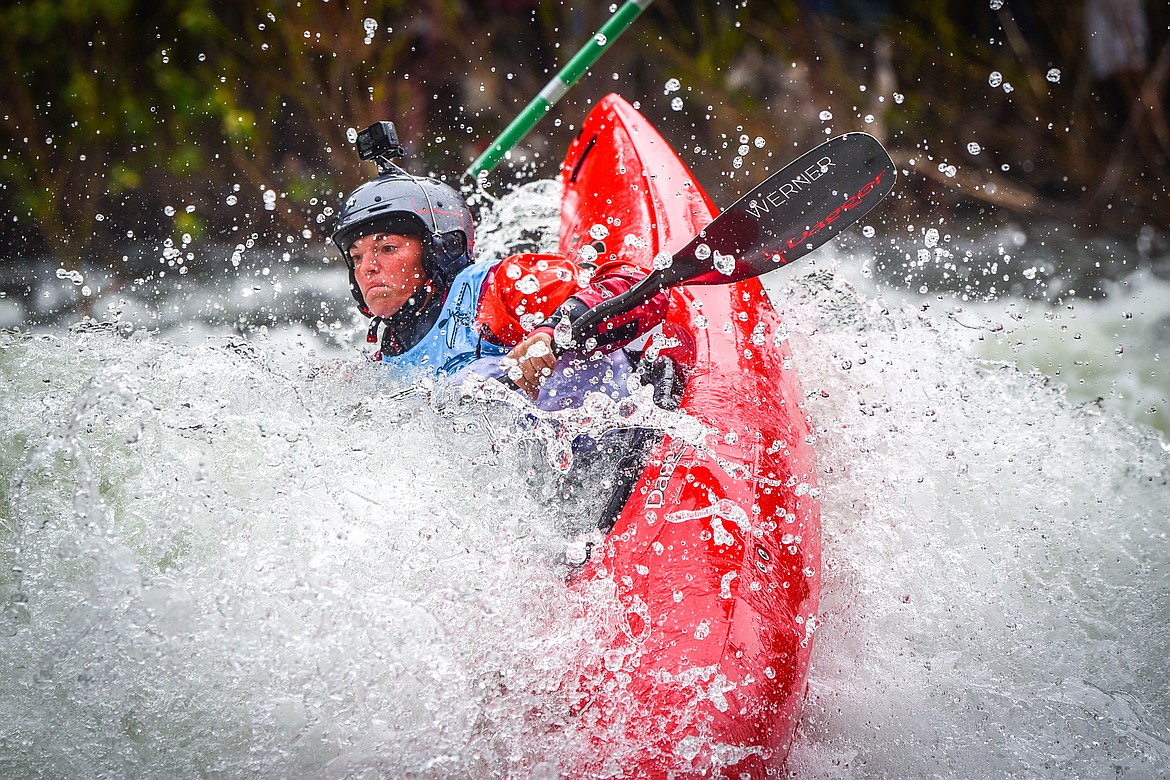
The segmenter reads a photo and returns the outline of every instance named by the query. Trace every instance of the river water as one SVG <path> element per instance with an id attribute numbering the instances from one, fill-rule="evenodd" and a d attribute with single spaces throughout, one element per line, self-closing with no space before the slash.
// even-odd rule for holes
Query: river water
<path id="1" fill-rule="evenodd" d="M 7 331 L 0 333 L 0 771 L 3 777 L 557 777 L 571 769 L 585 745 L 567 715 L 571 670 L 596 657 L 597 628 L 579 619 L 585 595 L 566 588 L 564 557 L 582 530 L 530 486 L 542 477 L 529 446 L 547 432 L 514 433 L 515 413 L 398 383 L 361 359 L 364 331 L 349 310 L 342 272 L 316 259 L 285 260 L 231 250 L 168 254 L 118 293 L 103 292 L 100 276 L 46 278 L 28 300 L 0 299 Z M 1170 462 L 1165 362 L 1170 285 L 1142 270 L 1111 285 L 1097 301 L 1063 297 L 1057 302 L 960 288 L 892 286 L 874 247 L 889 231 L 869 240 L 862 234 L 766 281 L 788 328 L 818 443 L 824 515 L 824 591 L 806 712 L 788 768 L 796 778 L 1165 777 L 1170 770 Z M 499 255 L 527 241 L 547 247 L 555 230 L 556 187 L 545 184 L 507 195 L 481 225 L 480 257 Z M 82 326 L 28 325 L 88 287 L 95 319 Z M 1001 242 L 975 239 L 969 264 L 993 263 Z M 1012 250 L 1024 270 L 1060 259 L 1022 247 Z M 924 236 L 899 234 L 899 247 L 915 258 Z"/>

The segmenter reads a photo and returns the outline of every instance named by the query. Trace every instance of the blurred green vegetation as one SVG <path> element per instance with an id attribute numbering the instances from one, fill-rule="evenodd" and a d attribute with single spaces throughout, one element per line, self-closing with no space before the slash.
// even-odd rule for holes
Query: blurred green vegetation
<path id="1" fill-rule="evenodd" d="M 345 130 L 391 118 L 414 155 L 408 167 L 456 177 L 608 16 L 608 5 L 524 0 L 366 0 L 275 0 L 253 6 L 208 0 L 23 0 L 0 8 L 0 53 L 8 76 L 0 88 L 0 235 L 5 247 L 0 263 L 48 254 L 68 268 L 84 259 L 117 269 L 118 247 L 127 240 L 252 241 L 298 250 L 318 248 L 340 194 L 373 172 L 355 163 Z M 1133 232 L 1145 225 L 1170 228 L 1170 141 L 1166 113 L 1170 63 L 1167 4 L 1146 3 L 1149 34 L 1143 66 L 1103 79 L 1095 77 L 1087 53 L 1083 2 L 941 2 L 748 0 L 675 3 L 659 0 L 526 141 L 513 166 L 495 173 L 496 187 L 525 175 L 550 175 L 589 103 L 612 90 L 640 103 L 720 203 L 726 202 L 796 152 L 833 134 L 862 129 L 878 135 L 909 173 L 892 208 L 916 213 L 984 208 L 1020 217 L 1045 216 L 1082 227 Z M 774 159 L 754 151 L 741 171 L 734 162 L 743 136 L 761 139 Z"/>

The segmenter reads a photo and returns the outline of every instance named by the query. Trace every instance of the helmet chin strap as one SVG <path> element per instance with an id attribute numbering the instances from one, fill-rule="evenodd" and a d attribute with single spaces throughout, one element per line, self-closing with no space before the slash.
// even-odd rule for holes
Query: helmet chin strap
<path id="1" fill-rule="evenodd" d="M 372 319 L 368 330 L 366 339 L 367 343 L 374 344 L 379 342 L 379 338 L 378 331 L 383 322 L 383 318 L 375 315 Z"/>
<path id="2" fill-rule="evenodd" d="M 436 279 L 428 278 L 415 292 L 403 307 L 388 317 L 373 316 L 367 333 L 367 342 L 380 345 L 378 352 L 373 356 L 373 360 L 380 360 L 384 354 L 393 355 L 401 354 L 416 345 L 435 323 L 447 290 L 446 284 L 436 284 Z"/>

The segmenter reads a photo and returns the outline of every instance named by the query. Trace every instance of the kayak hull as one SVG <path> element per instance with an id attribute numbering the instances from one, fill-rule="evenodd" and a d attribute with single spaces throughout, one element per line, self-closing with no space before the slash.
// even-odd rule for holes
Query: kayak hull
<path id="1" fill-rule="evenodd" d="M 597 619 L 611 623 L 603 665 L 583 671 L 576 721 L 596 746 L 594 764 L 573 768 L 584 776 L 661 777 L 762 777 L 779 772 L 789 751 L 803 702 L 820 589 L 820 514 L 812 440 L 784 326 L 756 278 L 729 285 L 672 289 L 667 319 L 652 348 L 673 360 L 687 380 L 679 408 L 704 425 L 702 441 L 685 441 L 666 435 L 654 448 L 610 534 L 575 580 L 575 587 L 610 593 L 609 608 L 597 606 Z M 680 250 L 718 213 L 672 148 L 628 102 L 610 94 L 590 112 L 564 163 L 560 253 L 573 258 L 585 244 L 647 269 L 655 254 Z M 589 231 L 599 223 L 610 231 L 601 248 Z"/>

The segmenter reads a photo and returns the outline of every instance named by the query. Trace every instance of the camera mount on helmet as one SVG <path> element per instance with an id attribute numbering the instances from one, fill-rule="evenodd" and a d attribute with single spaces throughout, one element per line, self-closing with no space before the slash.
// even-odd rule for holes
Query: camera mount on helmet
<path id="1" fill-rule="evenodd" d="M 388 121 L 378 121 L 356 134 L 356 142 L 359 158 L 364 161 L 372 160 L 376 162 L 380 173 L 387 173 L 398 167 L 391 160 L 406 156 L 406 151 L 399 141 L 394 124 Z"/>

